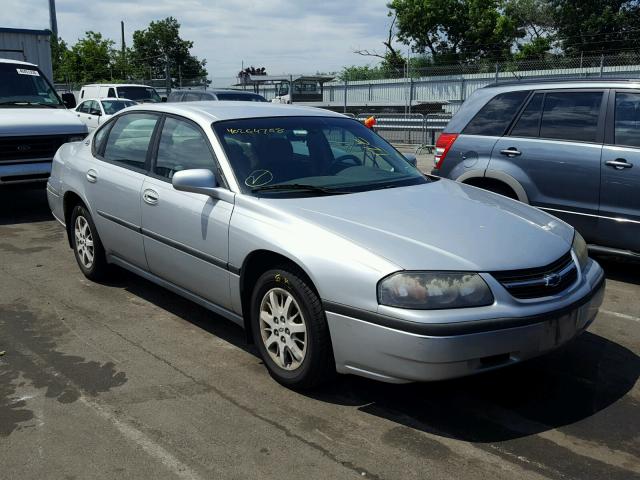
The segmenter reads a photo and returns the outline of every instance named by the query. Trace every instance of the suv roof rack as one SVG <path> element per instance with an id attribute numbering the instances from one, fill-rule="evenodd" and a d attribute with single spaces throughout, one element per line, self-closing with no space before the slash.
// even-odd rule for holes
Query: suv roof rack
<path id="1" fill-rule="evenodd" d="M 499 82 L 490 84 L 481 88 L 492 88 L 506 86 L 547 83 L 563 83 L 567 82 L 576 83 L 594 83 L 619 82 L 630 83 L 634 82 L 636 83 L 640 82 L 640 78 L 626 78 L 604 77 L 593 78 L 575 77 L 576 78 L 568 77 L 552 79 L 547 78 L 541 79 L 531 79 L 515 80 L 504 82 Z"/>

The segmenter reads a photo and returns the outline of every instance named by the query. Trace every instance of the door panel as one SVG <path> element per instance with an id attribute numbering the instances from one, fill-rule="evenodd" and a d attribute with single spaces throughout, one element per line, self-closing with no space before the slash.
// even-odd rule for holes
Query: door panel
<path id="1" fill-rule="evenodd" d="M 176 171 L 197 168 L 216 170 L 215 160 L 208 141 L 201 130 L 191 122 L 173 117 L 167 117 L 164 122 L 152 168 L 152 174 L 146 178 L 143 187 L 142 220 L 145 250 L 151 272 L 214 303 L 228 309 L 232 309 L 230 297 L 230 275 L 227 269 L 228 255 L 228 233 L 233 204 L 204 195 L 177 191 L 172 187 L 171 178 Z"/>
<path id="2" fill-rule="evenodd" d="M 509 136 L 502 137 L 494 146 L 488 171 L 501 171 L 515 178 L 525 189 L 530 203 L 568 222 L 578 229 L 589 242 L 597 238 L 600 185 L 600 161 L 602 149 L 602 126 L 604 122 L 604 91 L 586 91 L 538 92 L 533 96 L 512 128 Z"/>
<path id="3" fill-rule="evenodd" d="M 143 195 L 148 191 L 156 194 L 157 203 L 152 204 L 142 201 L 144 244 L 147 258 L 151 272 L 206 299 L 231 310 L 229 283 L 229 274 L 227 270 L 228 254 L 228 231 L 233 205 L 207 196 L 174 190 L 171 184 L 165 181 L 146 177 L 143 188 Z"/>
<path id="4" fill-rule="evenodd" d="M 618 91 L 610 103 L 613 110 L 612 135 L 609 139 L 612 144 L 603 146 L 601 171 L 602 176 L 598 244 L 640 252 L 640 91 Z"/>
<path id="5" fill-rule="evenodd" d="M 87 170 L 87 190 L 94 213 L 94 219 L 107 253 L 113 253 L 141 268 L 147 269 L 147 264 L 141 230 L 141 191 L 145 176 L 149 146 L 159 117 L 155 114 L 141 113 L 123 114 L 108 132 L 103 152 L 97 152 L 98 158 Z"/>
<path id="6" fill-rule="evenodd" d="M 127 261 L 146 270 L 147 265 L 142 237 L 140 230 L 141 220 L 141 190 L 145 175 L 105 162 L 97 161 L 94 169 L 97 180 L 87 188 L 90 203 L 94 208 L 94 220 L 100 236 L 107 253 L 113 253 Z"/>

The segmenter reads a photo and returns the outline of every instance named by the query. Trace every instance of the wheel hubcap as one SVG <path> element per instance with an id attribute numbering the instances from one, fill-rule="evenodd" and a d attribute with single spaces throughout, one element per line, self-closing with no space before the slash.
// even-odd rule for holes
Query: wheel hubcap
<path id="1" fill-rule="evenodd" d="M 260 330 L 263 343 L 271 359 L 281 368 L 287 370 L 295 370 L 300 366 L 306 355 L 306 324 L 298 304 L 292 295 L 286 290 L 279 288 L 273 288 L 265 293 L 260 305 Z"/>
<path id="2" fill-rule="evenodd" d="M 94 259 L 94 246 L 92 233 L 87 220 L 82 216 L 76 217 L 74 232 L 75 238 L 76 250 L 81 263 L 86 269 L 90 269 L 92 267 Z"/>

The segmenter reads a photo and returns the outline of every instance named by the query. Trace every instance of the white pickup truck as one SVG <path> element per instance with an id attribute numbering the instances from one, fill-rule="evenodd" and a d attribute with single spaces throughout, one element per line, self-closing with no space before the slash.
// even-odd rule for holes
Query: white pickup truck
<path id="1" fill-rule="evenodd" d="M 83 140 L 88 131 L 86 126 L 78 119 L 75 113 L 67 109 L 76 105 L 72 94 L 64 94 L 62 99 L 56 92 L 50 83 L 35 64 L 0 58 L 0 187 L 7 184 L 45 182 L 50 175 L 52 158 L 60 146 L 64 143 Z"/>

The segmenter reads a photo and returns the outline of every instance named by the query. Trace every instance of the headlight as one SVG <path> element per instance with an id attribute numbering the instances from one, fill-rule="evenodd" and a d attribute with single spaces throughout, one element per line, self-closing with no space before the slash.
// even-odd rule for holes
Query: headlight
<path id="1" fill-rule="evenodd" d="M 453 272 L 399 272 L 386 277 L 378 283 L 378 302 L 383 305 L 411 309 L 443 309 L 485 306 L 493 303 L 494 299 L 489 287 L 477 273 Z"/>
<path id="2" fill-rule="evenodd" d="M 576 255 L 581 271 L 584 271 L 585 268 L 589 259 L 588 256 L 588 249 L 587 244 L 583 237 L 576 230 L 575 232 L 572 247 Z"/>
<path id="3" fill-rule="evenodd" d="M 82 141 L 85 139 L 86 135 L 73 135 L 68 137 L 68 142 L 73 142 Z"/>

